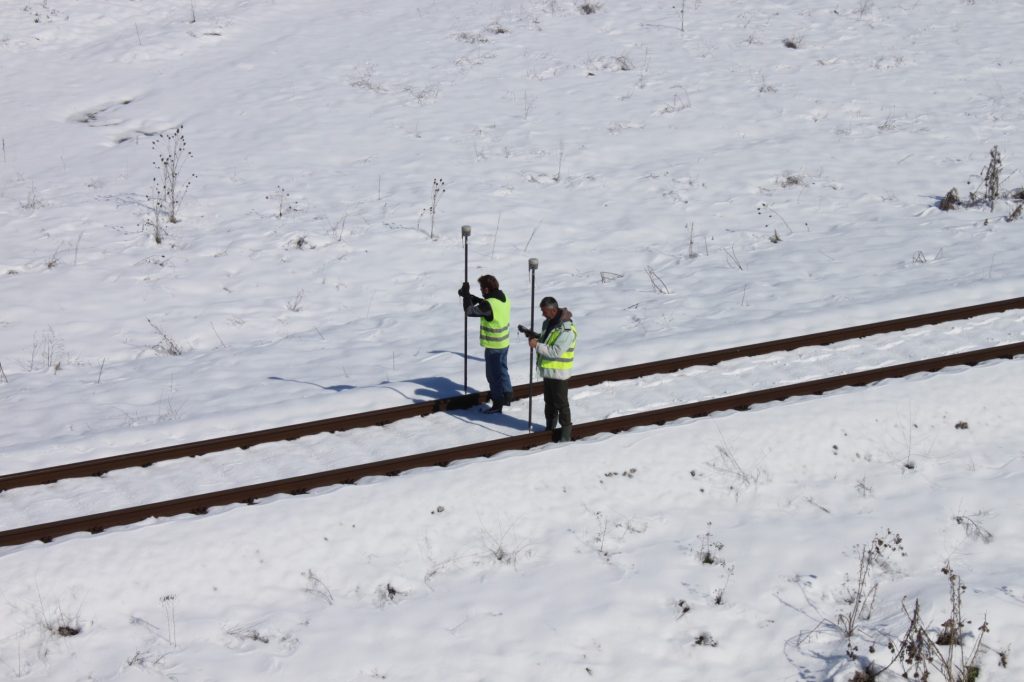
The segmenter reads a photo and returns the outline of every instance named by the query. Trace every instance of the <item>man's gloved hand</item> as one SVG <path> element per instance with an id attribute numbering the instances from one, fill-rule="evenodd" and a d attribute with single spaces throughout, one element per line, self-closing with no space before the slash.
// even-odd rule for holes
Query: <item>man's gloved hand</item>
<path id="1" fill-rule="evenodd" d="M 458 292 L 459 295 L 464 298 L 470 295 L 470 286 L 468 282 L 464 282 Z"/>
<path id="2" fill-rule="evenodd" d="M 519 332 L 525 335 L 529 339 L 535 339 L 539 338 L 539 334 L 520 324 L 517 328 Z"/>

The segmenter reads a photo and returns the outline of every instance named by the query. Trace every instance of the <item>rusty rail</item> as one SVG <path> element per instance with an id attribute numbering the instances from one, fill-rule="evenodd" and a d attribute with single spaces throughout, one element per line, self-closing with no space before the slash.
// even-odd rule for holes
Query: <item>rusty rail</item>
<path id="1" fill-rule="evenodd" d="M 139 466 L 144 467 L 160 461 L 196 456 L 236 448 L 247 448 L 259 444 L 291 440 L 314 434 L 389 424 L 404 419 L 457 409 L 466 409 L 489 399 L 489 392 L 485 391 L 371 411 L 169 446 L 4 475 L 0 475 L 0 492 L 14 488 L 45 484 L 68 478 L 98 476 L 113 470 Z M 573 388 L 678 371 L 696 365 L 714 365 L 728 360 L 790 350 L 811 345 L 826 345 L 846 340 L 1024 308 L 1024 297 L 1010 299 L 763 342 L 577 375 L 568 384 Z M 541 393 L 540 383 L 514 386 L 513 395 L 517 399 Z"/>
<path id="2" fill-rule="evenodd" d="M 252 504 L 259 499 L 282 493 L 301 494 L 315 488 L 350 483 L 370 476 L 393 475 L 415 468 L 446 465 L 457 460 L 489 456 L 504 451 L 529 449 L 550 442 L 551 433 L 538 432 L 337 469 L 124 509 L 0 532 L 0 546 L 18 545 L 38 540 L 47 542 L 61 536 L 83 531 L 93 533 L 155 517 L 166 517 L 185 513 L 202 514 L 211 507 L 240 503 Z M 677 419 L 699 417 L 726 410 L 745 410 L 753 405 L 800 396 L 819 394 L 847 386 L 861 386 L 886 379 L 903 377 L 923 372 L 935 372 L 948 367 L 977 364 L 989 360 L 1010 358 L 1024 354 L 1024 342 L 1021 342 L 793 384 L 592 422 L 574 426 L 574 440 L 602 433 L 615 433 L 639 426 L 663 424 Z"/>

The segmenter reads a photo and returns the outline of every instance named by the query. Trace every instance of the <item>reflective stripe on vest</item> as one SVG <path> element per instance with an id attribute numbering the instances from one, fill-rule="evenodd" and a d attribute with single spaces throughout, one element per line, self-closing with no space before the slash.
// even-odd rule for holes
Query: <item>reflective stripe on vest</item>
<path id="1" fill-rule="evenodd" d="M 505 302 L 494 298 L 486 298 L 492 310 L 492 320 L 488 322 L 487 318 L 480 317 L 480 345 L 486 348 L 499 349 L 509 347 L 510 343 L 509 327 L 510 323 L 510 301 L 506 298 Z"/>
<path id="2" fill-rule="evenodd" d="M 571 370 L 573 365 L 574 353 L 578 334 L 574 324 L 570 323 L 570 329 L 573 335 L 573 339 L 568 348 L 559 358 L 549 358 L 538 355 L 538 366 L 542 368 L 560 370 Z M 553 330 L 546 341 L 546 345 L 553 346 L 561 334 L 563 328 L 560 324 L 555 330 Z"/>

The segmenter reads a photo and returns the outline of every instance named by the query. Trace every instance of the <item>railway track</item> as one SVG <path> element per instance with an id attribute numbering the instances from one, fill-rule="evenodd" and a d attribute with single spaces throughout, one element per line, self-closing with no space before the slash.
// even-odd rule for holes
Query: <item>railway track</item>
<path id="1" fill-rule="evenodd" d="M 245 433 L 37 469 L 0 476 L 0 492 L 16 488 L 47 484 L 70 478 L 98 476 L 120 469 L 149 466 L 158 462 L 197 456 L 237 448 L 249 448 L 255 445 L 291 440 L 325 432 L 338 432 L 374 426 L 381 426 L 405 419 L 472 407 L 489 399 L 487 391 L 412 404 Z M 775 340 L 577 375 L 570 380 L 570 389 L 660 374 L 667 374 L 698 365 L 711 366 L 730 360 L 813 346 L 822 346 L 853 339 L 1024 308 L 1024 297 L 1010 299 Z M 541 385 L 537 383 L 514 386 L 513 394 L 516 400 L 541 393 Z"/>
<path id="2" fill-rule="evenodd" d="M 93 532 L 154 517 L 163 517 L 186 513 L 205 513 L 210 507 L 246 503 L 279 494 L 303 494 L 313 488 L 351 482 L 371 476 L 391 475 L 426 466 L 442 466 L 458 460 L 490 456 L 502 452 L 528 449 L 551 441 L 548 433 L 529 433 L 482 442 L 472 443 L 435 451 L 227 489 L 218 492 L 0 531 L 0 547 L 48 540 L 82 531 Z M 975 365 L 984 361 L 1024 354 L 1024 343 L 1012 343 L 892 366 L 687 403 L 678 406 L 575 425 L 574 434 L 578 439 L 599 433 L 612 433 L 689 417 L 699 417 L 727 410 L 745 410 L 756 404 L 854 386 L 926 372 L 935 372 L 948 367 Z M 894 321 L 721 350 L 576 377 L 573 385 L 582 386 L 673 371 L 694 365 L 711 365 L 727 359 L 835 342 L 885 332 L 896 331 L 1020 307 L 1024 299 L 1013 299 L 985 305 L 901 318 Z M 486 394 L 474 394 L 394 409 L 211 440 L 202 443 L 225 442 L 233 438 L 252 439 L 267 433 L 278 435 L 296 428 L 319 428 L 343 420 L 360 420 L 378 425 L 382 416 L 390 421 L 395 411 L 432 408 L 423 415 L 479 401 Z M 518 386 L 517 390 L 528 393 L 530 386 Z M 179 446 L 181 450 L 198 443 L 187 443 Z M 187 457 L 202 453 L 191 452 L 177 457 Z M 251 442 L 271 442 L 257 439 Z"/>

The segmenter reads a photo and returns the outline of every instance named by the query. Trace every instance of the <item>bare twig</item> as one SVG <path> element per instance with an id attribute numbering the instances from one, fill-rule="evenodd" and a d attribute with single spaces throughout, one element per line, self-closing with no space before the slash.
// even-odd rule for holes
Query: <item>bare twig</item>
<path id="1" fill-rule="evenodd" d="M 302 310 L 301 305 L 304 294 L 304 290 L 300 289 L 297 293 L 296 296 L 287 303 L 287 309 L 293 312 L 298 312 Z"/>
<path id="2" fill-rule="evenodd" d="M 523 252 L 526 252 L 536 233 L 541 224 L 542 221 L 538 221 L 538 223 L 533 230 L 527 242 L 523 248 Z"/>
<path id="3" fill-rule="evenodd" d="M 736 247 L 732 246 L 727 249 L 723 247 L 723 251 L 725 252 L 728 261 L 735 265 L 739 270 L 743 270 L 743 267 L 735 253 L 735 248 Z"/>
<path id="4" fill-rule="evenodd" d="M 1000 175 L 1002 167 L 1001 157 L 997 145 L 990 150 L 990 161 L 982 172 L 982 179 L 984 187 L 984 191 L 980 198 L 973 192 L 971 197 L 974 202 L 982 201 L 988 202 L 990 207 L 990 212 L 994 211 L 994 206 L 995 200 L 999 197 L 1000 187 Z"/>
<path id="5" fill-rule="evenodd" d="M 528 119 L 533 107 L 536 98 L 530 96 L 525 89 L 523 92 L 523 105 L 524 109 L 523 116 L 524 120 Z"/>
<path id="6" fill-rule="evenodd" d="M 868 545 L 858 546 L 858 569 L 855 578 L 847 577 L 845 600 L 848 606 L 844 613 L 839 614 L 837 621 L 840 630 L 849 639 L 854 635 L 860 622 L 871 618 L 879 585 L 878 574 L 893 571 L 892 560 L 898 556 L 905 556 L 901 536 L 888 529 L 884 534 L 876 534 Z"/>
<path id="7" fill-rule="evenodd" d="M 756 210 L 759 215 L 763 212 L 762 211 L 770 213 L 782 221 L 790 234 L 794 234 L 792 228 L 782 215 L 778 213 L 775 209 L 765 202 L 761 202 Z"/>
<path id="8" fill-rule="evenodd" d="M 986 544 L 991 542 L 994 538 L 992 533 L 979 524 L 976 518 L 984 515 L 983 511 L 972 515 L 958 515 L 953 517 L 956 523 L 962 527 L 968 538 L 980 540 Z"/>
<path id="9" fill-rule="evenodd" d="M 492 242 L 491 258 L 493 259 L 495 250 L 498 233 L 500 226 L 501 212 L 499 212 L 496 225 L 494 236 Z"/>
<path id="10" fill-rule="evenodd" d="M 166 639 L 172 646 L 176 646 L 176 623 L 175 608 L 174 604 L 175 596 L 170 594 L 161 597 L 160 601 L 165 613 L 165 618 L 167 630 L 167 634 Z"/>
<path id="11" fill-rule="evenodd" d="M 181 346 L 165 332 L 148 318 L 146 318 L 151 327 L 160 335 L 161 339 L 159 343 L 153 346 L 153 349 L 160 353 L 173 356 L 180 356 L 184 352 Z"/>
<path id="12" fill-rule="evenodd" d="M 645 272 L 647 273 L 654 288 L 658 293 L 665 294 L 672 293 L 664 282 L 650 266 L 645 266 Z"/>
<path id="13" fill-rule="evenodd" d="M 153 229 L 155 241 L 160 244 L 162 240 L 161 223 L 164 217 L 173 225 L 179 222 L 178 211 L 196 175 L 183 173 L 183 166 L 194 155 L 187 149 L 187 145 L 183 132 L 183 126 L 180 125 L 171 130 L 160 134 L 151 144 L 158 157 L 152 164 L 157 170 L 157 175 L 153 179 L 153 189 L 146 195 L 147 207 L 150 213 L 149 224 Z"/>
<path id="14" fill-rule="evenodd" d="M 220 336 L 216 329 L 212 321 L 210 323 L 211 327 L 214 332 L 215 335 L 218 339 L 221 345 L 221 347 L 226 347 L 226 345 L 223 340 Z"/>
<path id="15" fill-rule="evenodd" d="M 307 578 L 308 583 L 305 591 L 324 600 L 329 605 L 334 604 L 334 598 L 332 592 L 322 580 L 314 573 L 311 568 L 302 575 Z"/>
<path id="16" fill-rule="evenodd" d="M 435 219 L 437 206 L 441 197 L 445 192 L 445 184 L 443 179 L 436 177 L 433 181 L 432 200 L 429 211 L 431 222 L 430 238 L 435 240 Z"/>

